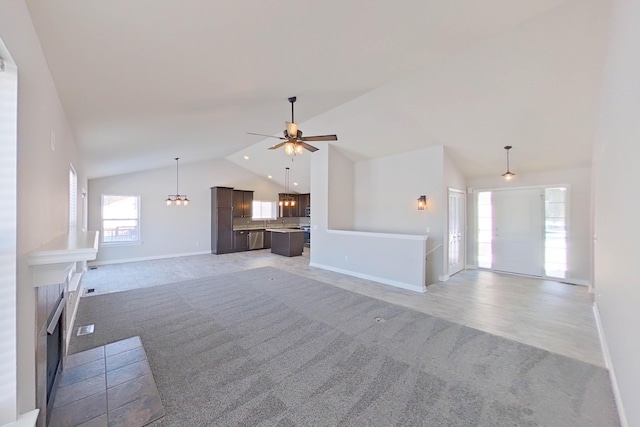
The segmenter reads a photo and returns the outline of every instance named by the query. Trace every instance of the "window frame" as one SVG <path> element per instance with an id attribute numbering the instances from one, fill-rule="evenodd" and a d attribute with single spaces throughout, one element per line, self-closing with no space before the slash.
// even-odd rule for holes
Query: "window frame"
<path id="1" fill-rule="evenodd" d="M 123 194 L 107 193 L 102 193 L 101 196 L 100 222 L 101 236 L 100 235 L 101 245 L 108 246 L 122 246 L 139 245 L 142 243 L 141 234 L 141 197 L 138 195 Z M 113 219 L 104 217 L 104 205 L 105 197 L 130 197 L 136 199 L 137 214 L 137 218 L 126 218 L 128 219 L 117 218 Z M 107 221 L 120 220 L 127 221 L 136 220 L 137 240 L 115 241 L 105 241 L 105 220 Z"/>
<path id="2" fill-rule="evenodd" d="M 277 220 L 277 201 L 272 201 L 252 200 L 252 220 L 260 221 L 263 220 Z M 270 205 L 269 209 L 270 213 L 275 216 L 263 217 L 258 217 L 254 216 L 256 211 L 255 206 L 256 203 L 260 203 L 261 205 L 268 204 Z M 261 207 L 260 211 L 262 212 L 263 210 Z"/>

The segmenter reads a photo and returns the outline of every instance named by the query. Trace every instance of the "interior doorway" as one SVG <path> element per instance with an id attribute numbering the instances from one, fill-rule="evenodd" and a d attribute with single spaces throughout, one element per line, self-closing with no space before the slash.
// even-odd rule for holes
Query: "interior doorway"
<path id="1" fill-rule="evenodd" d="M 450 276 L 463 270 L 465 266 L 466 240 L 465 223 L 466 225 L 466 195 L 463 191 L 449 188 L 448 193 L 448 267 L 447 274 Z"/>

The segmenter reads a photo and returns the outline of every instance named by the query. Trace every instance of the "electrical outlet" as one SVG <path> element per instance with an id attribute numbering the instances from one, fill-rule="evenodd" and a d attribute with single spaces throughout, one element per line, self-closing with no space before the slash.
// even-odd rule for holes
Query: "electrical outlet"
<path id="1" fill-rule="evenodd" d="M 344 260 L 348 262 L 349 260 L 349 258 L 346 254 L 344 258 L 346 259 Z"/>

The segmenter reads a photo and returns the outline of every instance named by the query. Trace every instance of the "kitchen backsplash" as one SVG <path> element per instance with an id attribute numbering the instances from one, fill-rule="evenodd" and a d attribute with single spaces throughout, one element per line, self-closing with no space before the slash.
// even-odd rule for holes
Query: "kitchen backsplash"
<path id="1" fill-rule="evenodd" d="M 236 229 L 270 228 L 297 228 L 306 225 L 310 225 L 310 217 L 286 217 L 284 218 L 279 218 L 275 220 L 256 220 L 256 221 L 246 218 L 233 218 L 233 228 Z"/>

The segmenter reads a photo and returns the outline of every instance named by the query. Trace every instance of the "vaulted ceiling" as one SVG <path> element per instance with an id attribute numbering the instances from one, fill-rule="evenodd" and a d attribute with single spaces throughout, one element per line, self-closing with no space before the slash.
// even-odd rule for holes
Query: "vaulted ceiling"
<path id="1" fill-rule="evenodd" d="M 508 0 L 417 0 L 369 3 L 355 0 L 293 1 L 109 0 L 76 0 L 54 1 L 26 0 L 61 99 L 76 136 L 87 173 L 92 178 L 173 165 L 174 156 L 184 163 L 225 157 L 261 175 L 283 176 L 284 167 L 292 162 L 280 151 L 265 150 L 277 140 L 247 135 L 246 131 L 279 135 L 290 116 L 289 96 L 297 95 L 296 120 L 306 135 L 338 133 L 337 145 L 356 161 L 440 144 L 445 145 L 464 175 L 479 176 L 501 171 L 504 161 L 503 145 L 513 145 L 514 166 L 526 171 L 589 166 L 605 49 L 609 0 L 542 0 L 515 2 Z M 303 188 L 309 153 L 294 160 Z"/>

